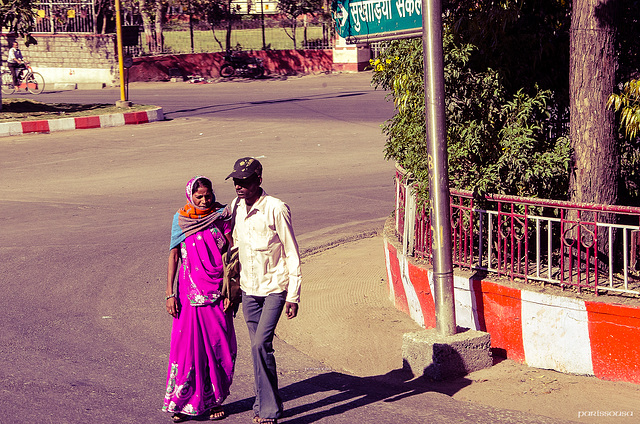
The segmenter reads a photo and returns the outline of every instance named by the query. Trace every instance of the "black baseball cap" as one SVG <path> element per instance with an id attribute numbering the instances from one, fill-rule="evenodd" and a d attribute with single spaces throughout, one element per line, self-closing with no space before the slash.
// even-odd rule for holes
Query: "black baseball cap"
<path id="1" fill-rule="evenodd" d="M 232 178 L 243 179 L 249 178 L 254 174 L 262 175 L 262 165 L 257 159 L 250 157 L 239 158 L 235 163 L 233 172 L 229 174 L 226 179 Z"/>

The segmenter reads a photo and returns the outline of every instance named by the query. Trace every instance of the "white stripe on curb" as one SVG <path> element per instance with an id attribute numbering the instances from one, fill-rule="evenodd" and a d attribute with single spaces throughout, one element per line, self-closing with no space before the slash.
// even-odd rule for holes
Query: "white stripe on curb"
<path id="1" fill-rule="evenodd" d="M 61 118 L 63 119 L 48 120 L 50 132 L 62 131 L 75 130 L 75 118 Z"/>
<path id="2" fill-rule="evenodd" d="M 125 126 L 125 121 L 124 114 L 112 114 L 108 115 L 100 115 L 100 123 L 102 128 L 106 127 L 110 127 Z"/>
<path id="3" fill-rule="evenodd" d="M 22 126 L 20 122 L 7 122 L 3 123 L 0 123 L 0 136 L 7 136 L 20 135 L 23 133 Z"/>
<path id="4" fill-rule="evenodd" d="M 587 375 L 594 375 L 593 368 L 586 307 L 583 300 L 550 295 L 525 290 L 521 290 L 521 305 L 523 340 L 526 361 L 529 366 L 547 369 L 552 369 L 567 373 L 573 373 Z"/>

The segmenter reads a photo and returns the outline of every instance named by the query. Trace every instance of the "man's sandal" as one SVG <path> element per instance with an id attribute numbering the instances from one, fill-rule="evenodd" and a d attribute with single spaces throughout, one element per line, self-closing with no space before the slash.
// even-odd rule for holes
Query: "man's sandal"
<path id="1" fill-rule="evenodd" d="M 209 419 L 212 420 L 221 420 L 225 418 L 226 418 L 226 414 L 223 408 L 221 406 L 219 407 L 215 407 L 210 410 L 210 414 Z"/>
<path id="2" fill-rule="evenodd" d="M 252 422 L 255 424 L 277 424 L 277 419 L 275 418 L 260 418 L 260 417 L 256 415 L 254 417 Z"/>

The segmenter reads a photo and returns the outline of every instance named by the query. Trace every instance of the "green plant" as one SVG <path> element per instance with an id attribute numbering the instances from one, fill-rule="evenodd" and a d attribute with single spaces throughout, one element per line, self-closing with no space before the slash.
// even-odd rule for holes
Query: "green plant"
<path id="1" fill-rule="evenodd" d="M 490 192 L 532 197 L 565 198 L 571 151 L 566 137 L 550 138 L 550 102 L 553 96 L 550 91 L 537 89 L 530 95 L 521 90 L 512 96 L 508 95 L 497 72 L 491 69 L 475 70 L 467 66 L 476 47 L 470 44 L 455 44 L 451 33 L 444 33 L 445 110 L 446 114 L 449 176 L 451 186 L 480 193 Z M 382 88 L 390 91 L 388 98 L 394 101 L 397 113 L 381 127 L 388 141 L 385 146 L 385 157 L 396 161 L 412 174 L 418 184 L 418 195 L 422 202 L 428 200 L 428 157 L 425 139 L 425 121 L 422 46 L 420 40 L 402 40 L 388 43 L 383 51 L 371 64 L 374 71 L 372 83 L 376 88 Z"/>
<path id="2" fill-rule="evenodd" d="M 621 170 L 625 190 L 624 194 L 630 198 L 625 200 L 627 204 L 634 204 L 640 195 L 640 173 L 638 170 L 640 166 L 640 141 L 637 136 L 640 129 L 640 81 L 633 79 L 624 84 L 619 94 L 614 93 L 610 95 L 607 104 L 607 109 L 613 109 L 618 115 L 620 123 L 620 129 L 624 134 L 624 138 L 620 140 L 619 144 L 620 148 Z"/>
<path id="3" fill-rule="evenodd" d="M 619 112 L 621 129 L 624 129 L 625 135 L 630 139 L 635 138 L 640 128 L 640 81 L 633 79 L 623 84 L 623 88 L 620 94 L 612 93 L 607 101 L 607 108 Z"/>

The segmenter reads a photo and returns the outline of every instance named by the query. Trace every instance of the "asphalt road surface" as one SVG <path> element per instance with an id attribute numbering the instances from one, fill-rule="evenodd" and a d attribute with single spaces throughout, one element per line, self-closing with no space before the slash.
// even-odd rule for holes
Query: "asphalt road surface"
<path id="1" fill-rule="evenodd" d="M 213 179 L 219 201 L 228 202 L 233 198 L 233 186 L 225 179 L 238 157 L 258 156 L 265 167 L 263 188 L 289 203 L 302 249 L 381 226 L 393 207 L 393 165 L 383 159 L 384 138 L 379 125 L 392 114 L 393 106 L 369 86 L 370 75 L 360 74 L 200 85 L 180 84 L 141 84 L 130 87 L 130 97 L 134 102 L 163 106 L 168 121 L 135 126 L 0 138 L 0 327 L 0 389 L 0 422 L 67 423 L 154 422 L 168 418 L 159 412 L 163 396 L 170 324 L 163 302 L 170 224 L 173 213 L 184 204 L 184 185 L 193 175 L 204 174 Z M 37 98 L 45 102 L 116 102 L 120 91 L 110 90 L 49 93 Z M 250 379 L 241 377 L 250 370 L 241 355 L 235 387 L 241 393 L 251 393 Z M 237 325 L 241 340 L 245 325 Z"/>
<path id="2" fill-rule="evenodd" d="M 174 212 L 184 204 L 184 185 L 193 175 L 204 174 L 212 178 L 219 201 L 228 202 L 234 197 L 231 183 L 224 180 L 237 157 L 257 156 L 265 166 L 263 188 L 289 203 L 302 250 L 319 247 L 380 228 L 394 207 L 393 165 L 383 159 L 384 138 L 379 125 L 392 114 L 393 106 L 369 86 L 369 74 L 345 74 L 286 79 L 197 85 L 181 84 L 135 84 L 130 87 L 131 101 L 163 106 L 168 120 L 145 125 L 1 138 L 0 150 L 0 423 L 145 423 L 170 422 L 160 410 L 164 393 L 171 321 L 163 306 L 170 224 Z M 425 394 L 419 383 L 411 382 L 395 387 L 325 369 L 323 364 L 276 339 L 281 386 L 288 407 L 288 422 L 359 423 L 542 422 L 540 418 L 458 402 L 441 393 Z M 235 320 L 240 347 L 232 395 L 227 401 L 228 423 L 247 423 L 251 421 L 252 377 L 245 326 L 240 316 Z M 120 97 L 117 88 L 108 90 L 47 93 L 37 99 L 46 102 L 114 102 Z"/>

